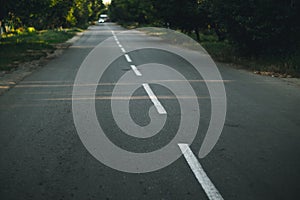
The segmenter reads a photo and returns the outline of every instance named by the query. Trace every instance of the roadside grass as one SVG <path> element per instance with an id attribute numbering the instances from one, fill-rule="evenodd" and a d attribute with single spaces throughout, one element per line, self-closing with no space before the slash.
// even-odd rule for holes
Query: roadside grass
<path id="1" fill-rule="evenodd" d="M 0 70 L 8 71 L 16 67 L 20 63 L 39 59 L 54 51 L 55 49 L 55 45 L 66 41 L 70 38 L 74 36 L 78 32 L 82 30 L 75 28 L 71 29 L 61 29 L 53 30 L 33 31 L 35 30 L 17 31 L 13 33 L 4 34 L 0 40 Z"/>
<path id="2" fill-rule="evenodd" d="M 215 61 L 234 64 L 239 68 L 243 68 L 249 70 L 251 70 L 258 74 L 273 76 L 284 77 L 300 77 L 300 49 L 292 54 L 283 54 L 278 56 L 272 55 L 268 55 L 248 56 L 250 57 L 242 56 L 236 49 L 233 44 L 226 40 L 222 41 L 218 41 L 217 35 L 211 34 L 206 34 L 200 33 L 200 44 L 202 45 Z M 196 38 L 192 34 L 191 37 Z"/>

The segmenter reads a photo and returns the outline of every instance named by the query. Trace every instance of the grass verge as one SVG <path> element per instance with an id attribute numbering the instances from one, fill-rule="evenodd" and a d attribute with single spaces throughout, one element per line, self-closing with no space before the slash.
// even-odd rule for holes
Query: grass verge
<path id="1" fill-rule="evenodd" d="M 283 54 L 278 56 L 268 55 L 248 56 L 250 57 L 243 56 L 239 53 L 231 43 L 227 41 L 218 41 L 217 36 L 210 34 L 206 35 L 201 33 L 200 38 L 200 43 L 212 57 L 216 61 L 235 64 L 240 68 L 251 70 L 258 74 L 282 77 L 300 77 L 300 49 L 292 54 Z"/>
<path id="2" fill-rule="evenodd" d="M 38 59 L 47 55 L 47 53 L 55 51 L 55 45 L 66 41 L 70 38 L 74 36 L 78 32 L 82 30 L 74 28 L 72 29 L 47 30 L 39 31 L 28 31 L 12 33 L 8 34 L 4 34 L 0 40 L 0 70 L 8 71 L 16 67 L 20 63 L 21 63 Z"/>

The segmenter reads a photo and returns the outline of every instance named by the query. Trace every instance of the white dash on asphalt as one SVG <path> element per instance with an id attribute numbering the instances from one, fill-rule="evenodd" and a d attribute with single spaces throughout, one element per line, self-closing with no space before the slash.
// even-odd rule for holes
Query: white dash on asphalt
<path id="1" fill-rule="evenodd" d="M 131 67 L 134 72 L 137 76 L 142 76 L 141 72 L 139 71 L 135 65 L 131 65 Z"/>
<path id="2" fill-rule="evenodd" d="M 121 48 L 122 48 L 124 47 L 120 44 L 117 45 Z"/>
<path id="3" fill-rule="evenodd" d="M 200 163 L 197 159 L 196 157 L 191 150 L 188 144 L 178 144 L 178 145 L 186 160 L 194 174 L 200 184 L 205 192 L 209 200 L 224 200 L 223 198 L 217 189 L 207 175 L 204 170 Z"/>
<path id="4" fill-rule="evenodd" d="M 130 64 L 132 61 L 128 54 L 125 54 L 126 59 Z"/>
<path id="5" fill-rule="evenodd" d="M 121 51 L 124 53 L 126 53 L 126 50 L 123 48 L 121 48 Z"/>
<path id="6" fill-rule="evenodd" d="M 149 84 L 145 83 L 144 85 L 143 83 L 143 86 L 148 95 L 156 108 L 159 114 L 167 114 L 167 112 L 166 111 L 157 98 L 150 87 Z"/>

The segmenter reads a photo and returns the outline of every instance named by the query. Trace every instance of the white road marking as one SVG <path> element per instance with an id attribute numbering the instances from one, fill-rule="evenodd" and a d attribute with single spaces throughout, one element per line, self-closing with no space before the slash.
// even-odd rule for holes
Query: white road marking
<path id="1" fill-rule="evenodd" d="M 137 76 L 142 76 L 141 72 L 139 71 L 135 65 L 131 65 L 131 67 L 134 72 Z"/>
<path id="2" fill-rule="evenodd" d="M 125 54 L 126 59 L 130 64 L 132 61 L 128 54 Z"/>
<path id="3" fill-rule="evenodd" d="M 123 48 L 121 48 L 122 52 L 125 53 L 126 53 L 126 50 Z"/>
<path id="4" fill-rule="evenodd" d="M 219 192 L 211 181 L 207 175 L 199 162 L 196 157 L 191 150 L 188 144 L 178 144 L 178 145 L 186 160 L 197 179 L 200 184 L 205 192 L 209 200 L 224 200 L 220 193 Z"/>
<path id="5" fill-rule="evenodd" d="M 159 114 L 167 114 L 167 112 L 166 111 L 157 98 L 150 87 L 149 84 L 145 83 L 144 85 L 143 83 L 143 86 L 148 95 L 156 108 Z"/>
<path id="6" fill-rule="evenodd" d="M 115 34 L 114 31 L 111 31 L 116 42 L 119 47 L 120 49 L 121 47 L 122 52 L 125 53 L 126 53 L 126 51 L 123 47 L 119 41 L 119 40 Z M 132 62 L 132 61 L 128 55 L 125 55 L 126 58 L 128 62 Z"/>

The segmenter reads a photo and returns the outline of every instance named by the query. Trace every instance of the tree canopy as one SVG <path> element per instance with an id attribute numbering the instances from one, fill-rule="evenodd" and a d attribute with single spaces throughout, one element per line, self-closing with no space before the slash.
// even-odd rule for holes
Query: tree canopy
<path id="1" fill-rule="evenodd" d="M 200 30 L 212 30 L 217 34 L 220 40 L 227 39 L 236 44 L 237 48 L 241 49 L 246 53 L 260 53 L 264 50 L 264 53 L 278 54 L 284 51 L 292 51 L 300 46 L 300 2 L 295 0 L 183 0 L 147 0 L 143 1 L 139 0 L 113 0 L 109 9 L 112 20 L 127 22 L 136 22 L 140 24 L 150 24 L 164 26 L 169 26 L 174 29 L 179 29 L 185 32 L 193 32 L 198 35 Z"/>
<path id="2" fill-rule="evenodd" d="M 0 9 L 0 21 L 3 21 L 7 24 L 18 27 L 23 26 L 32 26 L 38 29 L 43 29 L 61 27 L 82 26 L 86 25 L 88 21 L 94 20 L 98 18 L 100 13 L 105 7 L 102 2 L 102 0 L 8 0 L 0 0 L 1 4 Z"/>
<path id="3" fill-rule="evenodd" d="M 109 10 L 110 18 L 115 21 L 124 22 L 134 22 L 145 25 L 163 26 L 181 30 L 187 33 L 195 33 L 199 41 L 199 31 L 204 30 L 214 31 L 220 40 L 226 39 L 235 44 L 238 49 L 242 49 L 246 53 L 250 53 L 254 54 L 262 52 L 272 54 L 279 54 L 282 52 L 292 51 L 300 46 L 300 2 L 295 0 L 184 0 L 112 0 Z M 86 25 L 88 21 L 96 20 L 100 13 L 105 7 L 101 0 L 0 0 L 1 4 L 0 9 L 0 21 L 10 26 L 20 27 L 25 26 L 32 26 L 38 29 L 43 29 L 61 27 L 82 26 Z"/>

